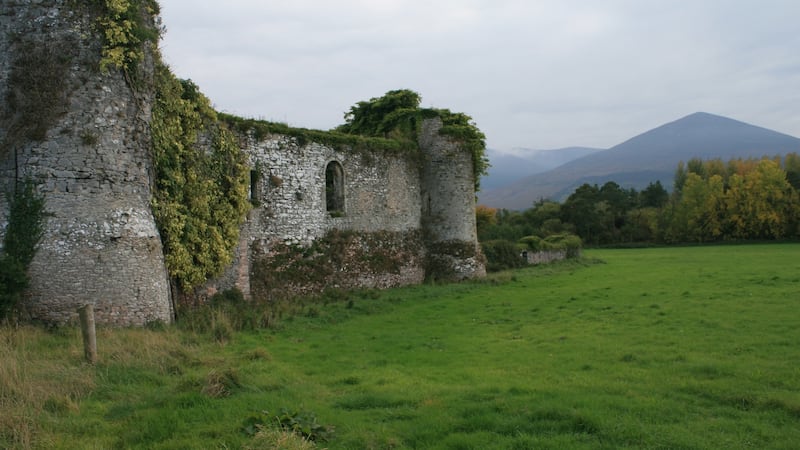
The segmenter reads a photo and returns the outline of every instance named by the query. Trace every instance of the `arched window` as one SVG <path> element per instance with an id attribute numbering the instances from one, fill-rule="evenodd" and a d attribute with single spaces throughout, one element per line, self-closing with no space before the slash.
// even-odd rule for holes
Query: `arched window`
<path id="1" fill-rule="evenodd" d="M 326 166 L 325 175 L 325 188 L 326 210 L 333 215 L 343 215 L 345 210 L 344 185 L 344 175 L 342 165 L 336 161 L 332 161 Z"/>

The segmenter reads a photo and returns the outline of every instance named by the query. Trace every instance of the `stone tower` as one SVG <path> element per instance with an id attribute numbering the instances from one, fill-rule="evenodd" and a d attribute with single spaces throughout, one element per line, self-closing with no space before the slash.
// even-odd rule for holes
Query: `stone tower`
<path id="1" fill-rule="evenodd" d="M 171 321 L 173 315 L 162 247 L 151 209 L 151 171 L 149 119 L 152 100 L 152 61 L 141 62 L 134 84 L 117 69 L 105 74 L 98 68 L 102 42 L 87 11 L 76 2 L 61 0 L 3 0 L 0 13 L 0 94 L 3 98 L 0 125 L 0 235 L 6 227 L 7 195 L 18 180 L 31 179 L 45 199 L 48 214 L 45 234 L 30 268 L 31 284 L 24 306 L 31 316 L 48 322 L 63 323 L 74 319 L 78 306 L 93 303 L 98 322 L 119 325 L 139 325 L 154 321 Z"/>
<path id="2" fill-rule="evenodd" d="M 475 215 L 475 183 L 472 156 L 468 151 L 464 151 L 457 143 L 438 133 L 442 125 L 441 118 L 423 120 L 418 142 L 424 157 L 421 172 L 421 187 L 422 228 L 428 253 L 427 278 L 464 279 L 485 276 L 485 266 L 477 238 Z"/>

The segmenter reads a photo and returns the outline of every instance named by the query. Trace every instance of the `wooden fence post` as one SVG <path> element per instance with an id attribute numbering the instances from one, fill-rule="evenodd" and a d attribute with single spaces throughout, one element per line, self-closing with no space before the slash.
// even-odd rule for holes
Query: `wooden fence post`
<path id="1" fill-rule="evenodd" d="M 97 360 L 97 351 L 96 338 L 95 323 L 93 307 L 91 304 L 87 304 L 78 309 L 81 325 L 84 347 L 85 357 L 88 363 L 94 365 Z"/>

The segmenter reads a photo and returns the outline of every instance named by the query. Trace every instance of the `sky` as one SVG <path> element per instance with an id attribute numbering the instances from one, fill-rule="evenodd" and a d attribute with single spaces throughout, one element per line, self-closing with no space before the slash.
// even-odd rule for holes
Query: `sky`
<path id="1" fill-rule="evenodd" d="M 344 114 L 355 104 L 397 89 L 410 89 L 422 95 L 422 107 L 444 108 L 468 114 L 485 134 L 488 148 L 516 154 L 521 149 L 554 149 L 571 146 L 609 148 L 650 129 L 699 111 L 717 114 L 800 137 L 800 0 L 228 0 L 160 0 L 162 21 L 166 31 L 160 47 L 165 60 L 178 77 L 193 80 L 220 111 L 307 128 L 328 130 L 344 122 Z"/>

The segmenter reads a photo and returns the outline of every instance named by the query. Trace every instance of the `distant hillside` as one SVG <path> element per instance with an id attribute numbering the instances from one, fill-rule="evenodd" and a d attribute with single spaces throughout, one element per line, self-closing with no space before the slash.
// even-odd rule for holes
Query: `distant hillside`
<path id="1" fill-rule="evenodd" d="M 481 179 L 481 187 L 485 190 L 506 186 L 524 177 L 548 171 L 575 159 L 603 150 L 598 148 L 576 147 L 569 147 L 553 150 L 539 150 L 523 148 L 514 149 L 514 153 L 505 153 L 491 149 L 487 151 L 491 166 L 487 175 Z"/>
<path id="2" fill-rule="evenodd" d="M 640 190 L 649 183 L 658 180 L 669 189 L 678 163 L 695 157 L 703 159 L 720 158 L 726 160 L 738 157 L 742 158 L 780 155 L 792 152 L 800 152 L 800 139 L 791 136 L 724 117 L 701 112 L 693 114 L 643 133 L 609 149 L 578 158 L 546 172 L 528 176 L 507 186 L 481 191 L 478 202 L 489 206 L 513 209 L 525 209 L 541 198 L 564 199 L 583 183 L 597 184 L 601 185 L 607 181 L 614 181 L 626 188 L 632 187 Z"/>

